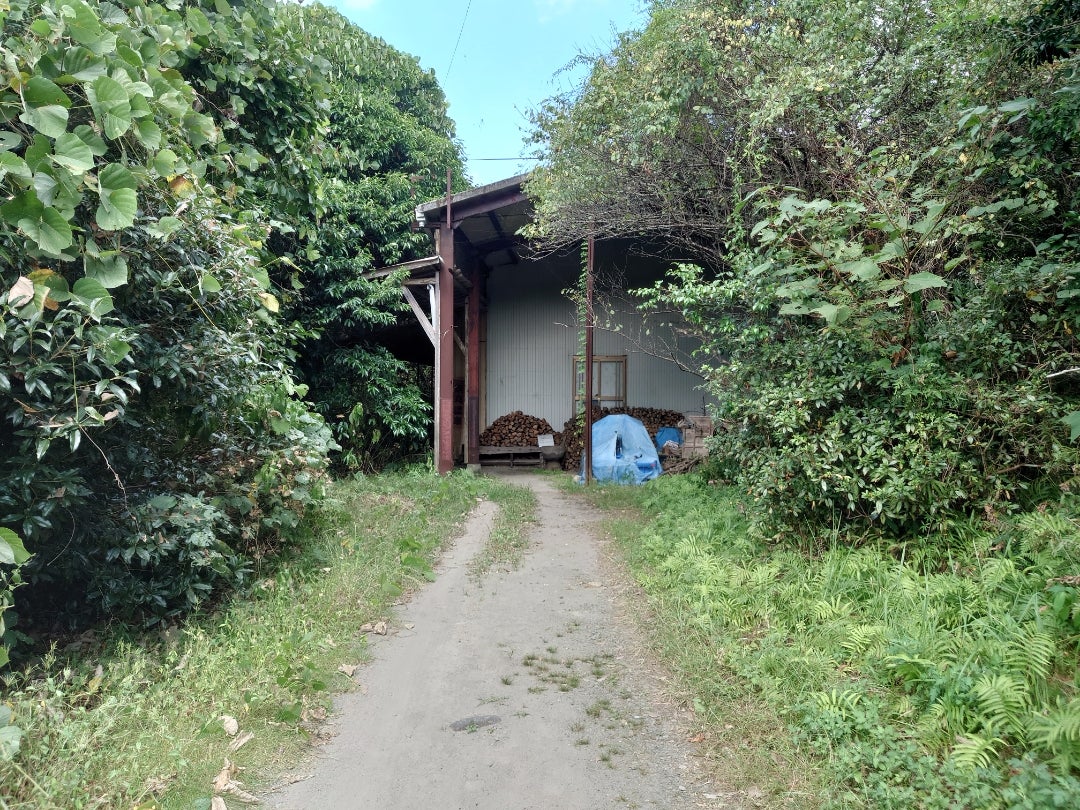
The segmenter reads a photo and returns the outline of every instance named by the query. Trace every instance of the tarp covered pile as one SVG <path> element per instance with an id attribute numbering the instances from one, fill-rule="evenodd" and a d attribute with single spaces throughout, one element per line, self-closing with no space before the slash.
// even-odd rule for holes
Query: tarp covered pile
<path id="1" fill-rule="evenodd" d="M 661 466 L 657 452 L 648 432 L 642 422 L 625 414 L 608 415 L 594 424 L 592 438 L 593 447 L 592 474 L 595 481 L 634 484 L 640 484 L 661 475 Z M 584 455 L 580 471 L 584 474 Z"/>

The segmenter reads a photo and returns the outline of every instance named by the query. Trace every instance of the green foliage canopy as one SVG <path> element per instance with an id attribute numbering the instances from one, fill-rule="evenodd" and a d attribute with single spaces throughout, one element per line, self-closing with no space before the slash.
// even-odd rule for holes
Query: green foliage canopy
<path id="1" fill-rule="evenodd" d="M 405 55 L 353 25 L 336 12 L 317 5 L 301 8 L 293 23 L 327 65 L 328 108 L 327 139 L 334 157 L 323 165 L 324 206 L 313 237 L 296 256 L 296 282 L 286 301 L 286 312 L 312 334 L 302 343 L 298 367 L 310 389 L 309 398 L 327 419 L 343 449 L 339 458 L 345 467 L 371 469 L 395 457 L 427 451 L 431 424 L 430 369 L 405 363 L 370 342 L 372 327 L 392 325 L 406 308 L 400 292 L 400 278 L 366 280 L 365 272 L 430 254 L 430 236 L 411 228 L 417 203 L 445 194 L 447 169 L 457 190 L 465 186 L 461 156 L 444 96 L 432 73 L 423 71 L 414 57 Z"/>
<path id="2" fill-rule="evenodd" d="M 688 259 L 645 296 L 646 305 L 677 306 L 704 342 L 700 358 L 712 390 L 724 403 L 718 448 L 730 475 L 759 500 L 773 532 L 845 525 L 913 533 L 963 512 L 995 512 L 1060 496 L 1077 475 L 1077 454 L 1061 419 L 1076 427 L 1078 227 L 1080 93 L 1074 4 L 1060 0 L 1042 6 L 994 0 L 967 3 L 666 1 L 653 3 L 649 24 L 598 60 L 580 95 L 551 102 L 536 115 L 537 136 L 548 158 L 528 188 L 537 201 L 536 235 L 552 244 L 584 236 L 648 233 L 673 241 Z"/>
<path id="3" fill-rule="evenodd" d="M 20 595 L 41 622 L 55 614 L 71 619 L 102 608 L 118 616 L 167 616 L 201 603 L 216 584 L 243 581 L 251 559 L 276 543 L 318 492 L 318 476 L 332 442 L 325 425 L 302 404 L 289 367 L 291 336 L 271 315 L 279 305 L 268 274 L 265 247 L 271 208 L 283 218 L 317 208 L 320 146 L 325 113 L 317 60 L 279 24 L 280 12 L 272 1 L 108 4 L 81 0 L 16 0 L 3 11 L 0 154 L 0 397 L 0 522 L 19 531 L 35 555 L 27 570 L 31 585 Z"/>

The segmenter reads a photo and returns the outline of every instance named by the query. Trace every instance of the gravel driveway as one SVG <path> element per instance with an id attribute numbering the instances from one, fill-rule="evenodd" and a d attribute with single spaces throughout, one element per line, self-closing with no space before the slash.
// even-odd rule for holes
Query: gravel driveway
<path id="1" fill-rule="evenodd" d="M 627 618 L 625 576 L 608 558 L 594 530 L 597 514 L 582 500 L 558 491 L 544 475 L 516 474 L 513 482 L 530 488 L 537 494 L 539 522 L 531 531 L 523 564 L 514 571 L 491 571 L 478 582 L 468 575 L 468 562 L 484 545 L 497 508 L 486 502 L 476 508 L 459 539 L 437 567 L 437 581 L 424 587 L 394 618 L 387 637 L 373 637 L 373 662 L 355 673 L 361 688 L 337 701 L 335 737 L 320 749 L 301 780 L 271 795 L 266 804 L 284 810 L 341 809 L 408 810 L 597 810 L 601 808 L 737 808 L 737 797 L 717 791 L 701 778 L 680 707 L 664 693 L 662 676 L 640 648 L 634 623 Z"/>

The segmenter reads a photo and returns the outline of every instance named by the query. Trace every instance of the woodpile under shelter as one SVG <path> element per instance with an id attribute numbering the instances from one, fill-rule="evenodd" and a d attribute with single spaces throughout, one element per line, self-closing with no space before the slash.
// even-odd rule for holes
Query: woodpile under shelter
<path id="1" fill-rule="evenodd" d="M 416 225 L 433 233 L 433 255 L 369 274 L 373 277 L 406 270 L 403 293 L 417 319 L 406 334 L 399 333 L 391 348 L 410 359 L 435 355 L 435 456 L 438 472 L 448 472 L 457 464 L 480 465 L 480 433 L 495 418 L 518 411 L 543 418 L 557 429 L 580 407 L 584 371 L 580 307 L 573 294 L 582 275 L 582 256 L 577 250 L 537 254 L 518 232 L 531 221 L 532 209 L 523 188 L 525 174 L 417 205 Z M 652 255 L 623 240 L 597 241 L 594 262 L 600 301 L 593 357 L 593 407 L 651 407 L 703 415 L 707 401 L 688 361 L 694 345 L 668 318 L 640 314 L 625 290 L 650 285 L 662 276 L 672 258 Z"/>

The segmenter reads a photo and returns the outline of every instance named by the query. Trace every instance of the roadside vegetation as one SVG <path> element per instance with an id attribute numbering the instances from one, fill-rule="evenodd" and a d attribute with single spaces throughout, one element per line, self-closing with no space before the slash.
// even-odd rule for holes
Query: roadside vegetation
<path id="1" fill-rule="evenodd" d="M 762 790 L 767 806 L 805 808 L 1068 808 L 1080 804 L 1080 706 L 1076 679 L 1079 666 L 1076 573 L 1080 568 L 1080 525 L 1076 513 L 1036 511 L 989 526 L 972 523 L 912 541 L 831 533 L 777 541 L 752 530 L 750 500 L 733 488 L 691 475 L 662 478 L 642 488 L 603 487 L 592 490 L 595 501 L 614 512 L 610 525 L 654 611 L 652 642 L 676 671 L 705 733 L 703 743 L 720 777 L 737 788 Z"/>
<path id="2" fill-rule="evenodd" d="M 623 34 L 578 91 L 545 104 L 534 116 L 541 163 L 530 182 L 538 250 L 575 247 L 587 236 L 660 238 L 680 259 L 661 283 L 637 293 L 646 311 L 668 313 L 698 342 L 697 367 L 719 405 L 708 473 L 597 495 L 645 516 L 614 527 L 666 628 L 656 639 L 682 672 L 717 752 L 782 806 L 1043 808 L 1080 806 L 1080 506 L 1080 6 L 1076 0 L 852 0 L 652 0 L 643 30 Z M 363 271 L 417 257 L 426 245 L 408 226 L 413 203 L 466 183 L 445 99 L 430 72 L 326 8 L 271 0 L 9 0 L 0 4 L 0 670 L 0 808 L 134 806 L 209 807 L 213 785 L 242 791 L 227 755 L 256 783 L 316 729 L 328 694 L 363 654 L 359 627 L 432 572 L 429 560 L 479 494 L 501 500 L 504 518 L 476 571 L 513 561 L 528 497 L 466 475 L 349 477 L 427 451 L 430 377 L 364 341 L 368 329 L 396 318 L 399 279 L 365 281 Z"/>
<path id="3" fill-rule="evenodd" d="M 0 381 L 0 662 L 30 660 L 57 639 L 106 621 L 137 627 L 161 626 L 250 587 L 261 566 L 289 547 L 304 516 L 322 500 L 331 470 L 346 474 L 417 453 L 431 428 L 420 372 L 363 343 L 364 327 L 393 321 L 402 304 L 397 279 L 368 284 L 362 272 L 424 251 L 423 236 L 408 229 L 413 201 L 443 191 L 448 169 L 462 185 L 461 162 L 442 91 L 418 63 L 323 7 L 266 0 L 108 3 L 95 0 L 13 0 L 0 6 L 0 54 Z"/>
<path id="4" fill-rule="evenodd" d="M 241 769 L 223 780 L 226 801 L 233 787 L 259 794 L 310 753 L 306 746 L 329 710 L 331 694 L 353 688 L 352 669 L 366 659 L 365 632 L 380 632 L 391 605 L 432 575 L 432 562 L 480 497 L 491 498 L 504 507 L 494 532 L 509 544 L 518 542 L 521 510 L 529 510 L 528 494 L 497 482 L 462 473 L 440 478 L 424 467 L 398 473 L 345 479 L 330 487 L 327 500 L 300 527 L 286 555 L 254 573 L 249 586 L 216 609 L 144 634 L 116 627 L 83 633 L 29 668 L 4 675 L 3 718 L 22 727 L 21 738 L 6 739 L 0 726 L 0 745 L 8 746 L 0 760 L 0 808 L 71 809 L 97 807 L 208 808 L 226 757 Z M 237 750 L 229 748 L 249 733 L 255 735 Z M 229 717 L 238 723 L 231 737 L 226 731 Z"/>
<path id="5" fill-rule="evenodd" d="M 655 287 L 637 292 L 646 307 L 676 318 L 700 344 L 696 359 L 722 425 L 713 448 L 727 477 L 753 496 L 756 523 L 784 536 L 839 527 L 915 538 L 978 514 L 991 518 L 1057 501 L 1077 484 L 1080 429 L 1080 180 L 1080 13 L 1074 0 L 945 2 L 674 2 L 655 3 L 648 25 L 599 58 L 581 93 L 553 101 L 536 115 L 545 160 L 527 187 L 538 203 L 534 235 L 550 248 L 585 238 L 655 233 L 683 257 Z"/>

